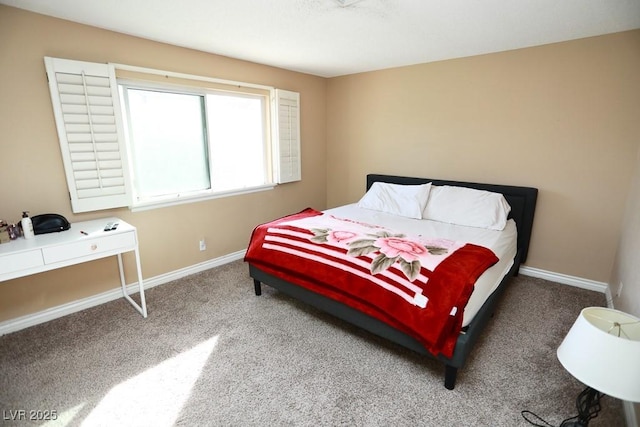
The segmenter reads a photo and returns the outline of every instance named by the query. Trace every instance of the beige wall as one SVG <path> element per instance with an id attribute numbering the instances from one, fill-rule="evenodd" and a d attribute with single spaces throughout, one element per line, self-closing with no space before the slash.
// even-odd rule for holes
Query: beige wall
<path id="1" fill-rule="evenodd" d="M 528 266 L 600 281 L 636 280 L 638 273 L 629 273 L 628 240 L 620 244 L 620 254 L 615 258 L 622 227 L 635 227 L 627 202 L 640 143 L 640 30 L 495 54 L 326 79 L 166 45 L 0 6 L 0 143 L 5 161 L 0 169 L 0 218 L 17 221 L 21 211 L 60 213 L 76 221 L 116 214 L 139 228 L 144 276 L 148 278 L 244 249 L 253 225 L 310 206 L 321 208 L 356 201 L 363 193 L 366 172 L 387 173 L 534 186 L 541 190 Z M 303 182 L 279 186 L 271 191 L 135 213 L 122 209 L 79 215 L 71 213 L 43 64 L 44 55 L 90 61 L 121 63 L 275 86 L 301 92 L 302 106 Z M 31 313 L 113 288 L 118 282 L 114 258 L 0 283 L 0 321 Z M 639 295 L 638 287 L 626 281 L 621 306 Z M 208 250 L 200 253 L 197 242 L 205 236 Z M 629 204 L 639 197 L 634 189 Z"/>
<path id="2" fill-rule="evenodd" d="M 621 230 L 622 218 L 640 141 L 640 30 L 494 54 L 359 74 L 330 79 L 327 88 L 327 117 L 328 207 L 357 200 L 364 192 L 364 175 L 371 172 L 530 186 L 540 189 L 528 266 L 604 282 L 609 280 Z"/>
<path id="3" fill-rule="evenodd" d="M 0 145 L 3 159 L 0 171 L 0 219 L 19 221 L 21 210 L 29 210 L 33 214 L 52 212 L 63 214 L 72 222 L 113 215 L 118 216 L 138 227 L 143 276 L 148 278 L 189 266 L 246 248 L 251 230 L 257 224 L 309 206 L 324 208 L 326 193 L 325 150 L 325 79 L 154 42 L 55 19 L 0 5 Z M 135 213 L 122 209 L 75 215 L 71 211 L 43 62 L 45 56 L 100 62 L 113 62 L 267 85 L 300 92 L 301 96 L 302 182 L 278 186 L 275 190 Z M 98 293 L 118 286 L 117 264 L 114 258 L 0 283 L 0 321 L 31 313 Z M 135 280 L 132 258 L 125 259 L 130 280 Z M 198 240 L 203 237 L 207 240 L 207 251 L 199 252 Z M 154 311 L 152 300 L 148 310 Z"/>

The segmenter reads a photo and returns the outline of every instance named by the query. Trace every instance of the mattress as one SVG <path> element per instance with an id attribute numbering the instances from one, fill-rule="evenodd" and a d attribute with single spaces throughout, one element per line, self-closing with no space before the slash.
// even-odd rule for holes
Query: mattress
<path id="1" fill-rule="evenodd" d="M 373 210 L 360 208 L 355 203 L 325 210 L 324 212 L 341 218 L 346 218 L 366 223 L 376 224 L 413 235 L 442 238 L 476 244 L 491 249 L 500 260 L 483 273 L 476 282 L 473 292 L 464 310 L 463 327 L 469 324 L 487 299 L 499 285 L 501 281 L 512 267 L 517 250 L 517 229 L 514 220 L 509 220 L 504 230 L 500 231 L 457 225 L 434 221 L 413 219 Z"/>

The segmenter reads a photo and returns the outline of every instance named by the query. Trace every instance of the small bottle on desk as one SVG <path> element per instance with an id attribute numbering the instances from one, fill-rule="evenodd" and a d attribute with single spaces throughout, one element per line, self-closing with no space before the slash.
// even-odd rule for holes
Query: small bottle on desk
<path id="1" fill-rule="evenodd" d="M 22 219 L 21 222 L 23 235 L 25 239 L 31 239 L 35 237 L 35 235 L 32 222 L 28 215 L 28 211 L 23 211 Z"/>

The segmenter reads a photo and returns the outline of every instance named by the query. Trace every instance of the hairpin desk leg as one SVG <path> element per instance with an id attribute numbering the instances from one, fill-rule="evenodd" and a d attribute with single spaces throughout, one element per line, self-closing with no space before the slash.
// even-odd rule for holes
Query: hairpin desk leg
<path id="1" fill-rule="evenodd" d="M 145 296 L 144 292 L 143 281 L 141 271 L 139 253 L 137 247 L 134 251 L 135 253 L 138 281 L 139 292 L 140 300 L 140 304 L 139 304 L 129 296 L 127 292 L 122 259 L 122 254 L 120 253 L 117 254 L 118 264 L 120 273 L 121 285 L 124 298 L 131 303 L 136 310 L 145 318 L 147 317 L 147 313 Z"/>

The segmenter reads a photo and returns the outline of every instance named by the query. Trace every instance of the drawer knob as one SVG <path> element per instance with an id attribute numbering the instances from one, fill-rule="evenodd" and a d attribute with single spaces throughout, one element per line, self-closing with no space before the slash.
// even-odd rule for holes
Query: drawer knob
<path id="1" fill-rule="evenodd" d="M 97 244 L 92 244 L 90 248 L 95 251 L 97 248 Z"/>

